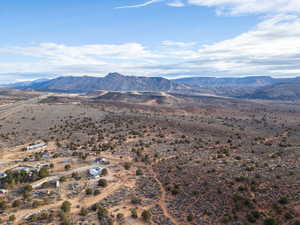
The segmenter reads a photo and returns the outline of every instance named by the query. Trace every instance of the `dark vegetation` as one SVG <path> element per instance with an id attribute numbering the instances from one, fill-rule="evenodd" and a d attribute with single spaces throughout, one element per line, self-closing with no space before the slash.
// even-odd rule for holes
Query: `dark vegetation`
<path id="1" fill-rule="evenodd" d="M 259 102 L 198 96 L 187 96 L 183 94 L 170 94 L 169 98 L 185 99 L 186 104 L 136 104 L 117 99 L 105 100 L 93 97 L 87 100 L 82 100 L 78 106 L 73 106 L 72 111 L 60 117 L 57 123 L 52 123 L 45 127 L 45 131 L 38 133 L 45 142 L 54 141 L 58 147 L 55 157 L 66 156 L 82 161 L 94 161 L 95 157 L 108 152 L 123 160 L 119 168 L 129 173 L 133 171 L 133 179 L 136 179 L 135 188 L 123 187 L 107 196 L 97 204 L 90 207 L 78 207 L 78 215 L 83 221 L 96 217 L 95 223 L 104 224 L 123 223 L 126 219 L 123 214 L 109 210 L 114 207 L 125 202 L 129 204 L 128 210 L 132 218 L 146 223 L 167 224 L 191 224 L 226 224 L 295 225 L 299 224 L 300 186 L 300 151 L 300 107 L 296 104 Z M 30 197 L 32 191 L 29 184 L 48 175 L 48 168 L 29 176 L 23 173 L 8 172 L 8 176 L 2 182 L 3 188 L 21 184 L 24 199 Z M 72 224 L 71 204 L 64 201 L 58 212 L 54 213 L 62 224 Z M 94 197 L 110 184 L 108 178 L 110 171 L 98 180 L 95 189 L 84 188 L 85 195 Z M 21 207 L 22 203 L 3 198 L 0 202 L 0 208 L 3 212 L 11 207 Z M 61 109 L 56 105 L 59 97 L 50 102 L 42 102 L 46 109 Z M 48 221 L 54 215 L 50 212 L 44 215 L 35 216 L 34 220 Z M 68 172 L 73 167 L 67 163 L 63 168 Z M 72 174 L 72 180 L 80 179 L 80 174 Z M 73 103 L 71 98 L 62 103 L 67 105 Z M 2 135 L 7 136 L 5 129 L 1 128 Z M 82 110 L 73 116 L 75 110 Z M 3 138 L 3 142 L 12 140 Z"/>

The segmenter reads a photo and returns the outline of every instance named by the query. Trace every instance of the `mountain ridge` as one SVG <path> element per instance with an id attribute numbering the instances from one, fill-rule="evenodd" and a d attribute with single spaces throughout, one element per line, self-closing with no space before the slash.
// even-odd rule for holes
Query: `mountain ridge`
<path id="1" fill-rule="evenodd" d="M 300 99 L 300 82 L 296 83 L 279 83 L 264 87 L 262 87 L 257 89 L 252 93 L 239 96 L 239 98 L 260 99 L 267 100 L 271 100 L 292 101 L 299 101 Z"/>
<path id="2" fill-rule="evenodd" d="M 246 77 L 226 77 L 222 78 L 214 77 L 189 77 L 177 79 L 173 80 L 178 83 L 182 83 L 190 85 L 204 86 L 211 87 L 223 87 L 227 86 L 228 87 L 232 86 L 247 87 L 259 87 L 271 85 L 278 83 L 285 83 L 300 82 L 300 77 L 288 78 L 274 78 L 270 76 L 250 76 Z"/>
<path id="3" fill-rule="evenodd" d="M 239 98 L 260 99 L 285 100 L 300 100 L 300 95 L 298 92 L 297 85 L 292 85 L 295 83 L 300 84 L 300 77 L 290 78 L 274 78 L 266 76 L 259 76 L 236 78 L 196 77 L 198 78 L 186 78 L 171 80 L 161 77 L 128 76 L 117 73 L 109 73 L 104 77 L 82 76 L 63 76 L 48 80 L 39 80 L 26 83 L 17 83 L 14 85 L 10 85 L 10 87 L 23 90 L 29 90 L 51 92 L 80 93 L 91 93 L 99 91 L 123 91 L 128 92 L 132 91 L 149 92 L 168 92 L 190 94 L 207 94 L 219 96 Z"/>
<path id="4" fill-rule="evenodd" d="M 34 84 L 18 86 L 19 85 L 14 86 L 15 88 L 26 89 L 31 89 L 39 91 L 46 91 L 69 92 L 75 92 L 84 93 L 96 91 L 100 90 L 119 91 L 173 91 L 177 90 L 184 89 L 186 85 L 176 83 L 167 79 L 160 77 L 149 77 L 125 76 L 118 73 L 110 73 L 104 77 L 80 76 L 81 77 L 73 76 L 67 76 L 59 77 L 43 82 L 34 83 Z"/>

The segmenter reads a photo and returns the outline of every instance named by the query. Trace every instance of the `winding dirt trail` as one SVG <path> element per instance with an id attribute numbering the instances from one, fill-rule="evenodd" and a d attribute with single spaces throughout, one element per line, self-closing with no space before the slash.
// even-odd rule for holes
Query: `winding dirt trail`
<path id="1" fill-rule="evenodd" d="M 162 184 L 159 180 L 154 174 L 153 177 L 158 184 L 159 184 L 161 192 L 161 197 L 159 201 L 156 203 L 162 208 L 164 216 L 165 216 L 170 219 L 171 222 L 176 225 L 180 225 L 180 223 L 178 223 L 174 217 L 170 214 L 166 205 L 166 192 Z"/>

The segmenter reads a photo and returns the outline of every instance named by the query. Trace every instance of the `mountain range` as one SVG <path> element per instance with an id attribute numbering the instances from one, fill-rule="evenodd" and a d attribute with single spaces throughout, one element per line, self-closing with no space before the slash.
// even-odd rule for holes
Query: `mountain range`
<path id="1" fill-rule="evenodd" d="M 263 87 L 256 89 L 253 93 L 249 94 L 242 93 L 239 97 L 240 98 L 260 99 L 271 100 L 293 101 L 295 101 L 300 100 L 300 82 L 296 83 L 296 82 L 293 83 L 279 83 Z"/>
<path id="2" fill-rule="evenodd" d="M 184 78 L 173 80 L 178 83 L 182 83 L 190 85 L 204 86 L 207 87 L 254 87 L 254 88 L 272 85 L 280 83 L 287 83 L 300 82 L 300 77 L 290 78 L 274 78 L 267 76 L 253 76 L 249 77 L 227 78 L 205 77 L 194 77 Z"/>
<path id="3" fill-rule="evenodd" d="M 98 77 L 84 76 L 80 77 L 68 76 L 59 77 L 54 79 L 44 81 L 36 82 L 32 82 L 28 85 L 24 85 L 24 82 L 22 85 L 16 84 L 11 85 L 11 87 L 22 89 L 30 89 L 40 91 L 67 92 L 85 93 L 92 92 L 100 90 L 115 91 L 166 91 L 170 92 L 185 89 L 185 85 L 174 82 L 164 78 L 158 77 L 146 77 L 126 76 L 116 73 L 111 73 L 104 77 Z"/>
<path id="4" fill-rule="evenodd" d="M 163 92 L 191 94 L 207 94 L 221 96 L 240 98 L 259 99 L 284 100 L 300 100 L 300 77 L 290 78 L 274 78 L 266 76 L 257 76 L 237 78 L 194 77 L 170 80 L 165 78 L 158 77 L 127 76 L 117 73 L 109 73 L 106 77 L 76 76 L 64 76 L 47 80 L 38 80 L 30 82 L 26 82 L 11 84 L 8 87 L 17 89 L 28 90 L 73 93 L 93 93 L 101 90 L 108 91 L 122 91 L 159 92 Z"/>

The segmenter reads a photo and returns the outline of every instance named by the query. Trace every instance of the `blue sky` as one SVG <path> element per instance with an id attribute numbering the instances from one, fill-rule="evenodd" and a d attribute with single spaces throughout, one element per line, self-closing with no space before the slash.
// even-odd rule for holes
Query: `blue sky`
<path id="1" fill-rule="evenodd" d="M 296 0 L 156 0 L 30 0 L 23 1 L 17 0 L 1 1 L 0 12 L 0 83 L 11 82 L 52 76 L 63 75 L 82 75 L 103 76 L 110 72 L 118 72 L 130 75 L 151 76 L 162 76 L 170 78 L 192 76 L 235 76 L 268 75 L 276 77 L 283 77 L 300 75 L 300 1 Z"/>
<path id="2" fill-rule="evenodd" d="M 1 43 L 15 45 L 23 44 L 27 45 L 36 42 L 52 42 L 72 45 L 95 44 L 103 43 L 112 44 L 120 44 L 128 42 L 140 42 L 144 44 L 156 45 L 158 42 L 166 40 L 183 41 L 200 41 L 207 44 L 233 37 L 241 33 L 246 31 L 257 23 L 258 19 L 253 16 L 242 16 L 238 18 L 225 16 L 221 17 L 216 16 L 214 8 L 200 7 L 196 6 L 182 7 L 168 7 L 163 2 L 136 9 L 116 9 L 115 7 L 119 6 L 125 3 L 136 2 L 137 3 L 142 1 L 106 0 L 108 1 L 90 0 L 85 1 L 79 0 L 46 0 L 42 1 L 32 0 L 23 1 L 9 0 L 3 7 L 1 11 L 1 19 L 0 23 L 3 33 L 8 35 L 1 35 Z"/>

